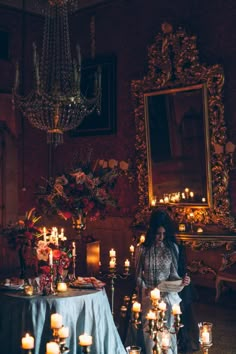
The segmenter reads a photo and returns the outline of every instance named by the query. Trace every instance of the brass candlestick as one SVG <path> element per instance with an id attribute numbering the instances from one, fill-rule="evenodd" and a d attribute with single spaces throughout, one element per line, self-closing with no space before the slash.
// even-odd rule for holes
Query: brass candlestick
<path id="1" fill-rule="evenodd" d="M 73 255 L 72 258 L 72 264 L 73 270 L 72 275 L 74 281 L 76 278 L 76 255 Z"/>
<path id="2" fill-rule="evenodd" d="M 87 346 L 81 345 L 82 349 L 82 353 L 90 353 L 90 346 Z"/>
<path id="3" fill-rule="evenodd" d="M 53 265 L 50 265 L 50 286 L 49 290 L 48 295 L 56 295 L 56 292 L 54 288 L 54 272 Z"/>

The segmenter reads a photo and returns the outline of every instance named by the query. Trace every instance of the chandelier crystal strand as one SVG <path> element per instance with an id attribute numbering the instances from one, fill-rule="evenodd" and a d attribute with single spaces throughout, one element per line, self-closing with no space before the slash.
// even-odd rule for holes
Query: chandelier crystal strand
<path id="1" fill-rule="evenodd" d="M 68 14 L 69 16 L 69 6 L 75 2 L 67 0 L 49 0 L 45 17 L 42 52 L 41 61 L 38 56 L 36 45 L 33 43 L 34 88 L 25 98 L 17 94 L 19 83 L 19 70 L 17 65 L 15 83 L 13 93 L 15 103 L 34 127 L 47 132 L 47 142 L 56 146 L 63 143 L 63 133 L 76 128 L 82 123 L 83 119 L 95 110 L 100 114 L 101 100 L 101 68 L 99 67 L 95 75 L 94 92 L 93 97 L 86 97 L 81 90 L 81 55 L 79 46 L 76 46 L 77 58 L 72 59 L 70 44 L 69 25 Z"/>

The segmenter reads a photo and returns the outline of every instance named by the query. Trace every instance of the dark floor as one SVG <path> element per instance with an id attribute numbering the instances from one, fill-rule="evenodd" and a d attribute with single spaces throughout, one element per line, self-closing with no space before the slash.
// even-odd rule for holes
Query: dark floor
<path id="1" fill-rule="evenodd" d="M 196 287 L 196 298 L 193 304 L 193 309 L 197 323 L 202 322 L 213 322 L 213 345 L 209 350 L 209 354 L 236 354 L 236 291 L 230 289 L 223 294 L 217 304 L 215 302 L 215 289 L 200 287 Z M 132 279 L 115 279 L 114 286 L 114 318 L 123 343 L 125 338 L 127 323 L 120 315 L 120 307 L 123 302 L 123 297 L 130 294 L 133 288 L 133 283 Z M 108 297 L 111 303 L 111 288 L 110 279 L 107 282 L 107 291 Z M 203 351 L 198 351 L 194 354 L 199 354 Z"/>

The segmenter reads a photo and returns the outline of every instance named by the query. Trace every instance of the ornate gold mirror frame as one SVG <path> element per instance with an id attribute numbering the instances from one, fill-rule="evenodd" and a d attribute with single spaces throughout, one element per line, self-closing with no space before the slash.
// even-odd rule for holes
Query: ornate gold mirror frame
<path id="1" fill-rule="evenodd" d="M 222 98 L 223 93 L 224 77 L 223 68 L 219 65 L 207 66 L 199 63 L 199 59 L 196 36 L 188 35 L 184 29 L 179 28 L 174 32 L 171 24 L 163 23 L 161 32 L 156 36 L 155 41 L 148 49 L 148 73 L 142 80 L 132 80 L 131 88 L 135 109 L 136 141 L 136 163 L 138 186 L 138 205 L 133 226 L 145 225 L 152 209 L 149 184 L 150 178 L 149 174 L 150 155 L 148 151 L 147 127 L 145 123 L 145 95 L 160 90 L 176 89 L 201 84 L 206 87 L 207 94 L 209 138 L 209 153 L 207 162 L 211 178 L 211 203 L 205 206 L 197 205 L 182 205 L 177 203 L 165 205 L 164 206 L 177 223 L 187 223 L 191 215 L 191 222 L 209 227 L 217 225 L 232 231 L 236 231 L 235 220 L 231 213 L 229 194 L 229 172 L 233 164 L 232 154 L 235 146 L 227 140 L 226 125 L 224 119 L 224 108 Z"/>

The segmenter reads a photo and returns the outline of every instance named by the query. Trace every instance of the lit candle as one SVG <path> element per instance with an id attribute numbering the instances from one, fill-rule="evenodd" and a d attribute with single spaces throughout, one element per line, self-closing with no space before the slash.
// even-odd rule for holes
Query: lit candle
<path id="1" fill-rule="evenodd" d="M 161 301 L 158 306 L 161 311 L 166 311 L 166 306 L 167 306 L 165 302 L 163 301 Z"/>
<path id="2" fill-rule="evenodd" d="M 114 259 L 111 259 L 109 263 L 109 267 L 111 268 L 115 268 L 116 263 Z"/>
<path id="3" fill-rule="evenodd" d="M 134 253 L 134 247 L 135 246 L 131 245 L 130 248 L 129 248 L 131 253 Z"/>
<path id="4" fill-rule="evenodd" d="M 79 344 L 82 346 L 88 346 L 92 345 L 92 336 L 89 335 L 85 333 L 79 336 Z"/>
<path id="5" fill-rule="evenodd" d="M 112 248 L 109 252 L 109 254 L 111 258 L 116 257 L 116 251 Z"/>
<path id="6" fill-rule="evenodd" d="M 25 336 L 26 337 L 22 337 L 22 349 L 33 349 L 34 347 L 34 337 L 30 336 L 27 332 Z"/>
<path id="7" fill-rule="evenodd" d="M 75 242 L 72 242 L 72 257 L 76 257 L 76 246 Z"/>
<path id="8" fill-rule="evenodd" d="M 154 289 L 150 292 L 151 299 L 154 300 L 159 300 L 160 298 L 160 290 L 156 288 Z"/>
<path id="9" fill-rule="evenodd" d="M 46 345 L 46 354 L 60 354 L 60 349 L 59 345 L 55 342 L 48 342 Z"/>
<path id="10" fill-rule="evenodd" d="M 194 196 L 194 192 L 191 191 L 189 194 L 192 199 Z"/>
<path id="11" fill-rule="evenodd" d="M 151 201 L 151 205 L 154 206 L 156 205 L 156 197 L 153 197 Z"/>
<path id="12" fill-rule="evenodd" d="M 52 250 L 50 250 L 49 257 L 49 266 L 52 266 L 53 264 L 53 254 Z"/>
<path id="13" fill-rule="evenodd" d="M 67 284 L 64 282 L 58 282 L 57 286 L 57 290 L 60 292 L 64 292 L 67 291 Z"/>
<path id="14" fill-rule="evenodd" d="M 202 200 L 203 204 L 204 203 L 206 202 L 206 198 L 203 197 Z"/>
<path id="15" fill-rule="evenodd" d="M 69 337 L 69 328 L 67 327 L 62 326 L 58 331 L 58 334 L 59 338 L 63 338 L 64 339 Z"/>
<path id="16" fill-rule="evenodd" d="M 47 235 L 46 227 L 43 227 L 43 230 L 44 242 L 47 242 L 47 236 L 46 233 Z"/>
<path id="17" fill-rule="evenodd" d="M 206 331 L 208 330 L 204 328 L 203 332 L 202 333 L 201 340 L 202 338 L 202 343 L 205 344 L 209 344 L 210 340 L 210 335 L 208 331 Z"/>
<path id="18" fill-rule="evenodd" d="M 135 312 L 140 312 L 141 310 L 141 304 L 137 302 L 134 302 L 132 307 L 132 311 Z"/>
<path id="19" fill-rule="evenodd" d="M 140 238 L 140 243 L 144 243 L 145 241 L 145 235 L 141 235 Z"/>
<path id="20" fill-rule="evenodd" d="M 188 193 L 189 192 L 189 188 L 185 188 L 185 192 Z"/>
<path id="21" fill-rule="evenodd" d="M 56 313 L 55 313 L 51 315 L 51 328 L 54 329 L 58 329 L 62 327 L 62 316 L 60 314 Z"/>
<path id="22" fill-rule="evenodd" d="M 130 268 L 130 261 L 127 259 L 126 258 L 124 265 L 124 266 L 128 268 L 129 266 Z"/>
<path id="23" fill-rule="evenodd" d="M 174 304 L 172 307 L 172 311 L 173 315 L 177 315 L 181 314 L 180 306 L 178 304 Z"/>
<path id="24" fill-rule="evenodd" d="M 169 197 L 165 197 L 164 200 L 165 203 L 168 203 L 169 201 Z"/>
<path id="25" fill-rule="evenodd" d="M 62 241 L 64 238 L 64 230 L 65 229 L 61 228 L 61 235 L 60 233 L 61 236 Z"/>
<path id="26" fill-rule="evenodd" d="M 180 231 L 184 232 L 186 229 L 185 224 L 179 224 L 179 231 Z"/>
<path id="27" fill-rule="evenodd" d="M 168 333 L 164 333 L 163 332 L 162 337 L 161 343 L 162 347 L 166 348 L 169 347 L 170 343 L 170 337 Z"/>
<path id="28" fill-rule="evenodd" d="M 159 201 L 160 203 L 164 203 L 164 199 L 161 198 Z"/>
<path id="29" fill-rule="evenodd" d="M 155 312 L 151 310 L 149 310 L 149 312 L 147 314 L 146 318 L 149 320 L 155 320 L 156 318 Z"/>

